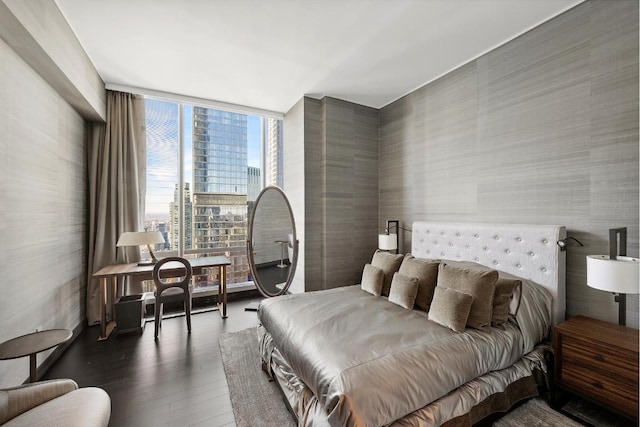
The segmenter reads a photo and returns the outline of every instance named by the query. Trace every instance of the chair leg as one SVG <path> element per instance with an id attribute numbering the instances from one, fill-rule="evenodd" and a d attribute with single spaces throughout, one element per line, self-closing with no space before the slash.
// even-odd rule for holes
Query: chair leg
<path id="1" fill-rule="evenodd" d="M 154 315 L 154 319 L 155 329 L 154 338 L 157 339 L 160 325 L 162 318 L 162 304 L 159 299 L 159 297 L 156 297 Z"/>
<path id="2" fill-rule="evenodd" d="M 189 292 L 185 292 L 185 298 L 184 302 L 185 308 L 185 315 L 187 322 L 188 331 L 190 334 L 191 330 L 191 304 L 192 306 L 191 296 Z"/>

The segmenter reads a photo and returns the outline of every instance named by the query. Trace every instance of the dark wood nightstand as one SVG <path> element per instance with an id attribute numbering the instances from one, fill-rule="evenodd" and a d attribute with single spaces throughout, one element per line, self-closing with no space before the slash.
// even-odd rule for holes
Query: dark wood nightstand
<path id="1" fill-rule="evenodd" d="M 630 418 L 638 420 L 639 352 L 639 331 L 634 329 L 582 316 L 576 316 L 554 328 L 553 338 L 554 358 L 554 386 L 602 404 Z"/>

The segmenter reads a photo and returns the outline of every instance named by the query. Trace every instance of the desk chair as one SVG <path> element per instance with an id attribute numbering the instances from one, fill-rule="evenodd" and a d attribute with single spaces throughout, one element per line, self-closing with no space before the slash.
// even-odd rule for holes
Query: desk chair
<path id="1" fill-rule="evenodd" d="M 185 315 L 187 323 L 188 331 L 191 332 L 191 300 L 193 288 L 191 284 L 192 268 L 190 264 L 186 259 L 179 257 L 168 257 L 160 260 L 155 264 L 152 275 L 155 286 L 155 290 L 154 294 L 155 298 L 155 339 L 158 340 L 158 332 L 161 325 L 162 318 L 163 304 L 177 295 L 182 294 L 184 302 Z M 170 281 L 166 282 L 161 279 L 160 274 L 160 268 L 165 264 L 170 262 L 178 262 L 184 265 L 185 272 L 185 276 L 177 281 Z"/>

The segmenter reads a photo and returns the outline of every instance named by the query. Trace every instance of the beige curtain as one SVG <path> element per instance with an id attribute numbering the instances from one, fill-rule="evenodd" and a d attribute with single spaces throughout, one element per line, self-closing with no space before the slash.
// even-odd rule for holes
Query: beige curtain
<path id="1" fill-rule="evenodd" d="M 122 231 L 143 231 L 146 165 L 144 100 L 142 96 L 119 92 L 107 91 L 107 102 L 106 123 L 93 123 L 89 131 L 88 164 L 89 230 L 87 296 L 86 314 L 89 325 L 100 323 L 100 282 L 91 278 L 93 274 L 105 265 L 124 262 L 135 262 L 140 260 L 140 251 L 139 247 L 123 248 L 116 248 L 116 243 Z M 129 289 L 138 293 L 141 289 Z"/>

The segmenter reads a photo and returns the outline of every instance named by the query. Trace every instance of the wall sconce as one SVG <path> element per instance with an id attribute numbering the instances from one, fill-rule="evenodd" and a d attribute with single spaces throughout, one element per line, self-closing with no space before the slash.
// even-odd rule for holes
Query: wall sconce
<path id="1" fill-rule="evenodd" d="M 639 259 L 626 256 L 626 240 L 627 228 L 609 229 L 610 237 L 610 255 L 587 255 L 587 285 L 593 288 L 619 294 L 614 298 L 619 305 L 619 325 L 626 325 L 626 293 L 637 294 L 640 290 L 639 280 L 640 274 L 640 263 Z M 618 254 L 618 236 L 620 236 L 619 243 L 619 249 L 620 257 Z"/>
<path id="2" fill-rule="evenodd" d="M 557 244 L 560 248 L 560 251 L 567 251 L 568 241 L 573 241 L 577 243 L 577 245 L 583 247 L 584 245 L 577 239 L 573 237 L 566 237 L 565 239 L 559 240 L 558 239 Z"/>
<path id="3" fill-rule="evenodd" d="M 411 232 L 412 230 L 400 226 L 398 220 L 386 220 L 385 234 L 379 234 L 378 241 L 378 248 L 382 250 L 395 250 L 397 254 L 399 247 L 399 236 L 400 230 L 403 230 Z M 396 228 L 396 233 L 391 233 L 392 226 Z"/>
<path id="4" fill-rule="evenodd" d="M 378 241 L 378 248 L 382 250 L 393 250 L 397 251 L 399 244 L 399 238 L 397 233 L 390 233 L 391 225 L 394 223 L 397 231 L 399 228 L 399 220 L 386 220 L 385 234 L 379 234 Z"/>
<path id="5" fill-rule="evenodd" d="M 143 260 L 138 263 L 139 266 L 152 265 L 158 262 L 158 260 L 155 256 L 151 248 L 151 245 L 162 243 L 166 243 L 160 231 L 145 231 L 143 232 L 123 232 L 120 236 L 116 245 L 118 247 L 147 245 L 152 260 Z"/>

